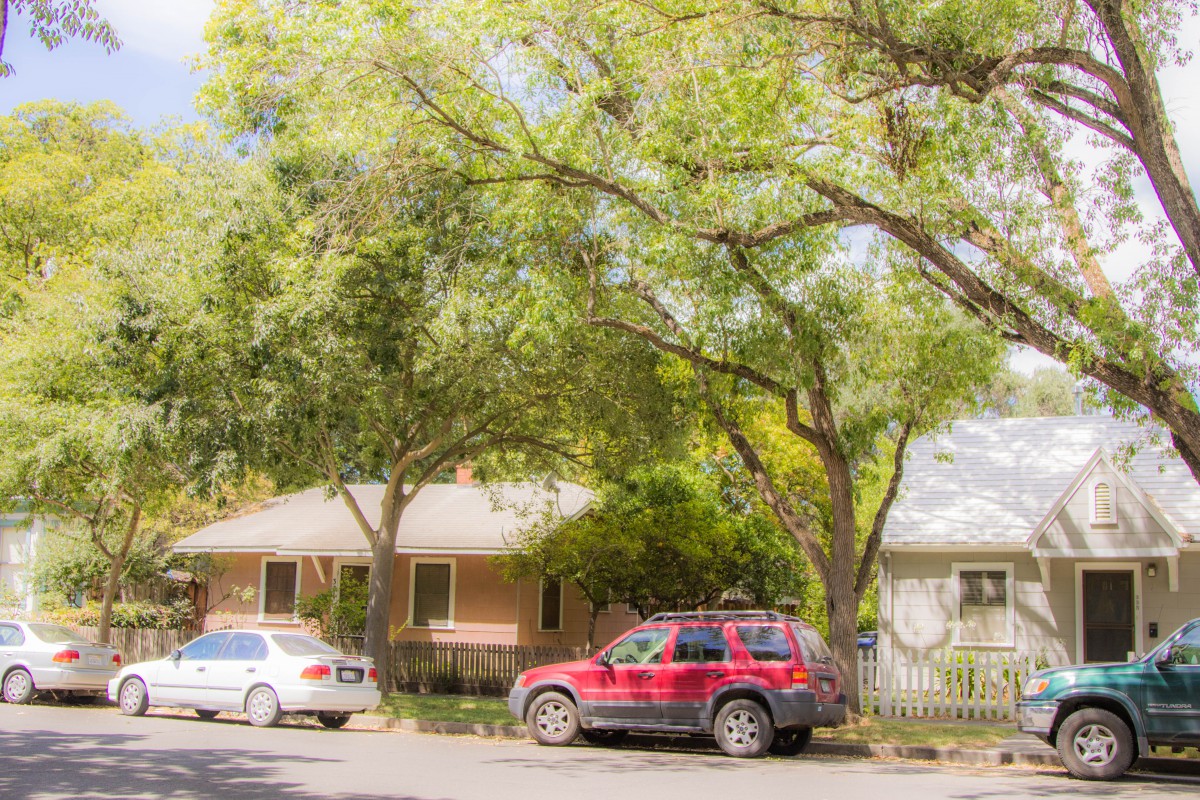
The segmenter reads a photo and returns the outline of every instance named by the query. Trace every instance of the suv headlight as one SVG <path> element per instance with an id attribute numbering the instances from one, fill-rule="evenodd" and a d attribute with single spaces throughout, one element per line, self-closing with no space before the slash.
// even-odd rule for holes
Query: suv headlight
<path id="1" fill-rule="evenodd" d="M 1025 686 L 1022 693 L 1023 698 L 1027 698 L 1035 696 L 1046 690 L 1050 683 L 1049 679 L 1041 678 L 1035 678 L 1028 681 Z"/>

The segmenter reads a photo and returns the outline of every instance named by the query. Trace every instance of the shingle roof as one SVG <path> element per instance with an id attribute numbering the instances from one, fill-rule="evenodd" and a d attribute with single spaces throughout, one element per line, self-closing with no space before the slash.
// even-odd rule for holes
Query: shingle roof
<path id="1" fill-rule="evenodd" d="M 506 546 L 507 539 L 530 520 L 521 513 L 549 508 L 566 518 L 582 512 L 592 499 L 593 493 L 581 486 L 559 482 L 557 495 L 531 483 L 505 483 L 485 485 L 432 484 L 422 489 L 403 514 L 398 532 L 397 550 L 425 552 L 498 552 Z M 341 497 L 327 498 L 323 487 L 268 500 L 259 510 L 210 525 L 175 544 L 176 552 L 205 551 L 319 553 L 369 553 L 367 542 Z M 378 526 L 384 485 L 353 485 L 349 487 L 372 526 Z"/>
<path id="2" fill-rule="evenodd" d="M 953 544 L 1023 545 L 1031 533 L 1099 447 L 1114 456 L 1126 445 L 1147 440 L 1147 429 L 1106 416 L 1067 417 L 955 421 L 950 432 L 936 437 L 923 437 L 911 445 L 900 496 L 892 508 L 883 535 L 884 545 Z M 1200 487 L 1180 458 L 1167 455 L 1163 447 L 1145 443 L 1131 460 L 1127 474 L 1185 534 L 1200 533 Z M 1159 435 L 1164 445 L 1170 437 Z"/>

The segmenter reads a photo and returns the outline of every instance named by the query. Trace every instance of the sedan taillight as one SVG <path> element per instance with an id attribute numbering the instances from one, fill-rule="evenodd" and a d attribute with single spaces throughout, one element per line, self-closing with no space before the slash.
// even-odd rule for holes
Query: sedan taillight
<path id="1" fill-rule="evenodd" d="M 71 650 L 69 649 L 60 651 L 52 657 L 52 661 L 56 663 L 72 663 L 80 660 L 80 653 L 76 650 Z"/>
<path id="2" fill-rule="evenodd" d="M 378 678 L 377 668 L 371 667 L 368 671 L 367 676 L 367 680 L 370 682 L 377 682 Z"/>
<path id="3" fill-rule="evenodd" d="M 304 668 L 300 674 L 300 679 L 319 680 L 326 680 L 330 678 L 332 673 L 330 667 L 322 664 L 310 665 Z"/>
<path id="4" fill-rule="evenodd" d="M 120 653 L 114 653 L 112 657 L 112 663 L 117 666 L 121 666 L 122 662 L 122 658 Z"/>

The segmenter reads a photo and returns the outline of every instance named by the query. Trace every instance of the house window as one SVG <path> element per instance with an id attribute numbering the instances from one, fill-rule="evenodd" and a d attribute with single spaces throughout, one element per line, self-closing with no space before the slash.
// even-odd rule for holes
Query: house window
<path id="1" fill-rule="evenodd" d="M 1107 482 L 1097 482 L 1092 489 L 1092 506 L 1091 523 L 1097 525 L 1113 524 L 1117 523 L 1115 494 L 1112 485 Z"/>
<path id="2" fill-rule="evenodd" d="M 411 626 L 423 628 L 453 628 L 455 561 L 451 559 L 413 559 L 410 587 Z"/>
<path id="3" fill-rule="evenodd" d="M 266 558 L 263 563 L 260 587 L 260 619 L 270 619 L 290 621 L 294 618 L 295 607 L 300 587 L 300 559 L 284 558 Z"/>
<path id="4" fill-rule="evenodd" d="M 954 644 L 959 645 L 1013 645 L 1013 581 L 1012 564 L 977 564 L 965 563 L 952 566 L 956 595 L 954 627 Z"/>
<path id="5" fill-rule="evenodd" d="M 539 631 L 562 631 L 563 586 L 560 581 L 543 579 L 541 583 L 539 610 Z"/>

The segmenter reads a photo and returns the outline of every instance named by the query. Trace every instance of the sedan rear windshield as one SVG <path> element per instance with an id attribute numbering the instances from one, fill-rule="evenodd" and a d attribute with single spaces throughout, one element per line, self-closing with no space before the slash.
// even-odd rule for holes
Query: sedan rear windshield
<path id="1" fill-rule="evenodd" d="M 340 651 L 313 637 L 297 634 L 273 634 L 272 638 L 284 653 L 291 656 L 341 655 Z"/>
<path id="2" fill-rule="evenodd" d="M 41 623 L 32 623 L 27 626 L 35 636 L 43 642 L 51 644 L 60 644 L 82 642 L 86 641 L 83 636 L 63 626 Z"/>

